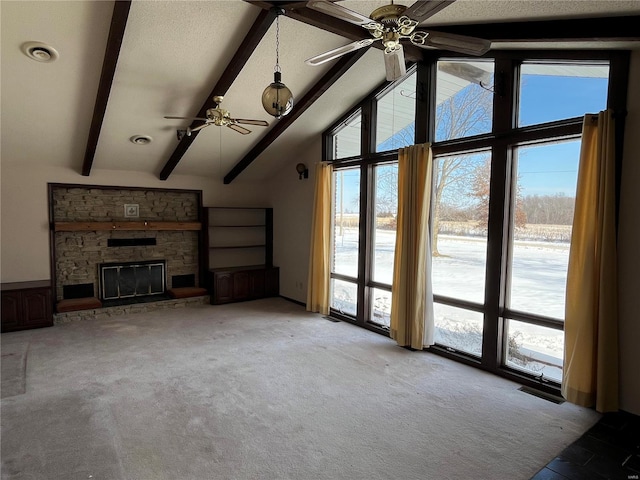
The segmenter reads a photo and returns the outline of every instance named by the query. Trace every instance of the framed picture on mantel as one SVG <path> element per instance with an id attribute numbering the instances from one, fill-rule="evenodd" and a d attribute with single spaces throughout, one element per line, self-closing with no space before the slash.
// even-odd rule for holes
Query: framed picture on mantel
<path id="1" fill-rule="evenodd" d="M 125 204 L 124 207 L 124 216 L 128 218 L 138 218 L 139 216 L 139 204 Z"/>

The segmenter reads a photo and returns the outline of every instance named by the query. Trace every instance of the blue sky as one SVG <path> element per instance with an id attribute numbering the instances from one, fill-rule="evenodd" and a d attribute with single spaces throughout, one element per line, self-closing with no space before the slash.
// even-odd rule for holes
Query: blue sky
<path id="1" fill-rule="evenodd" d="M 518 152 L 518 175 L 522 196 L 537 195 L 549 195 L 560 194 L 571 197 L 575 196 L 576 185 L 580 148 L 580 140 L 574 140 L 569 142 L 556 143 L 539 146 L 522 147 Z"/>
<path id="2" fill-rule="evenodd" d="M 606 108 L 607 90 L 608 80 L 600 78 L 564 77 L 541 75 L 523 75 L 520 99 L 519 125 L 526 126 L 562 119 L 582 116 L 587 113 L 597 113 Z M 543 195 L 559 193 L 574 197 L 580 149 L 580 141 L 572 141 L 536 147 L 524 147 L 519 155 L 519 175 L 523 195 Z"/>
<path id="3" fill-rule="evenodd" d="M 519 125 L 526 126 L 574 117 L 580 117 L 587 113 L 597 113 L 606 108 L 607 88 L 608 80 L 603 78 L 569 77 L 542 75 L 523 75 L 520 98 Z M 518 172 L 522 195 L 548 195 L 561 194 L 567 196 L 574 196 L 575 192 L 580 146 L 579 140 L 537 146 L 522 147 L 518 153 Z M 358 196 L 359 173 L 356 169 L 344 173 L 345 186 L 345 210 L 355 211 L 354 198 Z"/>

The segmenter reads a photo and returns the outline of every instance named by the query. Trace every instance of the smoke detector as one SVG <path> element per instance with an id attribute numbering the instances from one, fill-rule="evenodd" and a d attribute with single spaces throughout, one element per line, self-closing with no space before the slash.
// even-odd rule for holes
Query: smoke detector
<path id="1" fill-rule="evenodd" d="M 31 59 L 39 62 L 48 63 L 54 62 L 59 58 L 59 54 L 56 49 L 49 45 L 39 42 L 27 42 L 22 45 L 21 49 L 24 54 Z"/>
<path id="2" fill-rule="evenodd" d="M 153 141 L 152 137 L 147 135 L 135 135 L 130 138 L 131 142 L 137 145 L 147 145 Z"/>

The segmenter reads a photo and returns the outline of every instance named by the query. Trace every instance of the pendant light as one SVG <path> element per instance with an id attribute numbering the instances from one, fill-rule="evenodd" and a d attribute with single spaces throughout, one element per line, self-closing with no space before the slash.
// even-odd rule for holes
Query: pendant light
<path id="1" fill-rule="evenodd" d="M 276 8 L 276 64 L 274 68 L 274 81 L 264 91 L 262 95 L 262 104 L 267 113 L 278 119 L 290 112 L 293 106 L 293 96 L 291 92 L 281 80 L 281 70 L 279 64 L 279 16 L 283 11 L 280 9 Z"/>

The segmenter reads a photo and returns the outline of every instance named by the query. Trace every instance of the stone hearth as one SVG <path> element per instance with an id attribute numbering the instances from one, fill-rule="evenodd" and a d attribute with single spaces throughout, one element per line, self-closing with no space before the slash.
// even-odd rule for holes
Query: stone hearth
<path id="1" fill-rule="evenodd" d="M 180 309 L 188 306 L 201 305 L 208 305 L 210 300 L 209 295 L 182 299 L 170 299 L 158 301 L 150 303 L 140 303 L 128 305 L 123 305 L 63 313 L 58 313 L 54 314 L 54 325 L 66 324 L 80 321 L 103 320 L 127 314 L 173 309 Z"/>

